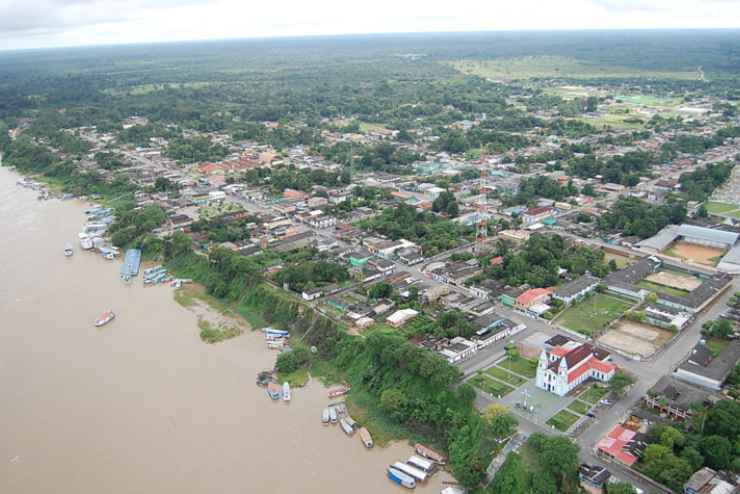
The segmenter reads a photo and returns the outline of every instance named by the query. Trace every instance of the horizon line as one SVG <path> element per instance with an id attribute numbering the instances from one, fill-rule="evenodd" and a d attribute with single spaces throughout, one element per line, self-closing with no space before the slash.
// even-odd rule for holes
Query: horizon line
<path id="1" fill-rule="evenodd" d="M 638 28 L 595 28 L 573 29 L 514 29 L 458 31 L 424 31 L 390 32 L 338 33 L 330 34 L 279 35 L 269 36 L 245 36 L 221 38 L 189 39 L 150 41 L 138 41 L 103 44 L 76 44 L 57 46 L 46 46 L 31 48 L 15 48 L 5 49 L 0 46 L 0 54 L 6 54 L 23 52 L 48 51 L 71 49 L 111 48 L 141 46 L 149 46 L 196 43 L 295 40 L 311 40 L 362 37 L 424 36 L 455 35 L 482 35 L 528 33 L 540 33 L 563 34 L 568 33 L 651 32 L 712 32 L 723 31 L 727 32 L 736 31 L 740 32 L 740 26 L 732 27 L 680 27 L 662 28 L 658 27 Z"/>

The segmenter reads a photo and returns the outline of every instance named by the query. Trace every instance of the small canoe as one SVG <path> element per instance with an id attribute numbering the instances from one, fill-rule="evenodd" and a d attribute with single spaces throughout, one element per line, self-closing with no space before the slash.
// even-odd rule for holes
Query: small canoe
<path id="1" fill-rule="evenodd" d="M 96 327 L 100 327 L 105 325 L 112 321 L 115 317 L 115 315 L 112 310 L 109 310 L 104 313 L 95 321 L 95 325 Z"/>
<path id="2" fill-rule="evenodd" d="M 328 425 L 330 421 L 330 412 L 328 408 L 325 408 L 322 412 L 322 422 L 324 425 Z"/>
<path id="3" fill-rule="evenodd" d="M 359 435 L 363 443 L 366 448 L 371 449 L 374 445 L 372 437 L 368 430 L 364 427 L 363 427 L 359 429 Z"/>
<path id="4" fill-rule="evenodd" d="M 341 385 L 343 386 L 338 386 L 330 389 L 328 390 L 328 394 L 329 398 L 333 398 L 344 395 L 345 394 L 351 389 L 349 386 L 345 386 Z"/>

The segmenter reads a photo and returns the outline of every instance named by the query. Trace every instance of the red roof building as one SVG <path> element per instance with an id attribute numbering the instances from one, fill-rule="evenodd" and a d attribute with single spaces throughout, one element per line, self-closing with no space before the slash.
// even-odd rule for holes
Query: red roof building
<path id="1" fill-rule="evenodd" d="M 543 303 L 549 299 L 553 289 L 548 288 L 533 288 L 521 293 L 516 299 L 516 307 L 522 309 L 527 309 L 536 304 Z"/>
<path id="2" fill-rule="evenodd" d="M 597 450 L 602 454 L 614 459 L 627 466 L 631 466 L 637 461 L 637 457 L 630 453 L 626 448 L 627 444 L 633 439 L 636 434 L 634 431 L 627 429 L 620 425 L 617 425 L 603 438 L 597 444 Z"/>
<path id="3" fill-rule="evenodd" d="M 609 354 L 600 350 L 595 350 L 591 344 L 571 341 L 561 346 L 555 346 L 548 351 L 543 350 L 539 359 L 536 383 L 538 387 L 562 396 L 566 395 L 573 389 L 587 380 L 592 379 L 603 382 L 608 382 L 614 375 L 616 368 L 612 363 L 608 362 Z"/>

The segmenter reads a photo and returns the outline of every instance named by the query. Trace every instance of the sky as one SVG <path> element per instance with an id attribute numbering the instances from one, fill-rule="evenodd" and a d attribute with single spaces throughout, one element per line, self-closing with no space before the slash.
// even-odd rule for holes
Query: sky
<path id="1" fill-rule="evenodd" d="M 350 0 L 27 0 L 0 0 L 0 50 L 51 47 L 237 38 L 374 33 L 533 30 L 694 28 L 740 28 L 740 0 L 395 0 L 354 1 Z"/>

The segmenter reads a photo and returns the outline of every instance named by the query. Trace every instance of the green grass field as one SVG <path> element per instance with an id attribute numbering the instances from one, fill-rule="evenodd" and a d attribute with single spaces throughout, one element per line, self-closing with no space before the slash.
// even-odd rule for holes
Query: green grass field
<path id="1" fill-rule="evenodd" d="M 636 286 L 640 287 L 653 292 L 680 297 L 687 295 L 689 292 L 685 290 L 658 284 L 645 280 L 641 280 L 643 281 L 638 282 Z M 670 255 L 667 251 L 666 253 Z"/>
<path id="2" fill-rule="evenodd" d="M 593 404 L 595 404 L 601 399 L 608 393 L 608 389 L 599 387 L 592 385 L 576 397 L 580 400 Z"/>
<path id="3" fill-rule="evenodd" d="M 527 381 L 523 378 L 506 371 L 501 368 L 495 366 L 486 370 L 485 373 L 493 377 L 513 386 L 517 387 L 525 383 Z"/>
<path id="4" fill-rule="evenodd" d="M 734 204 L 710 201 L 705 204 L 707 211 L 712 214 L 717 214 L 719 215 L 728 213 L 740 209 L 740 206 Z"/>
<path id="5" fill-rule="evenodd" d="M 714 357 L 716 357 L 730 344 L 729 340 L 725 340 L 717 338 L 711 338 L 707 340 L 706 344 L 709 349 Z"/>
<path id="6" fill-rule="evenodd" d="M 560 431 L 565 432 L 581 417 L 569 411 L 564 409 L 559 412 L 548 420 L 547 424 L 553 426 Z"/>
<path id="7" fill-rule="evenodd" d="M 566 408 L 575 413 L 582 415 L 586 414 L 588 412 L 592 405 L 580 400 L 575 400 Z"/>
<path id="8" fill-rule="evenodd" d="M 611 67 L 603 66 L 580 61 L 574 58 L 557 56 L 529 56 L 516 58 L 487 60 L 461 60 L 448 63 L 457 70 L 464 73 L 489 78 L 510 80 L 515 79 L 549 78 L 558 77 L 581 79 L 604 78 L 624 78 L 639 77 L 669 79 L 696 79 L 696 71 L 653 71 L 635 68 L 615 66 Z"/>
<path id="9" fill-rule="evenodd" d="M 482 374 L 478 374 L 470 380 L 471 384 L 482 391 L 493 395 L 502 397 L 515 390 L 514 388 L 505 384 L 493 380 Z"/>
<path id="10" fill-rule="evenodd" d="M 604 294 L 599 293 L 565 310 L 557 320 L 558 324 L 588 336 L 592 335 L 595 331 L 601 329 L 611 322 L 620 317 L 632 306 L 631 302 L 625 300 L 612 295 Z"/>
<path id="11" fill-rule="evenodd" d="M 513 359 L 509 357 L 497 364 L 497 366 L 506 369 L 524 377 L 533 378 L 535 377 L 538 363 L 536 360 L 531 360 L 520 357 Z"/>

